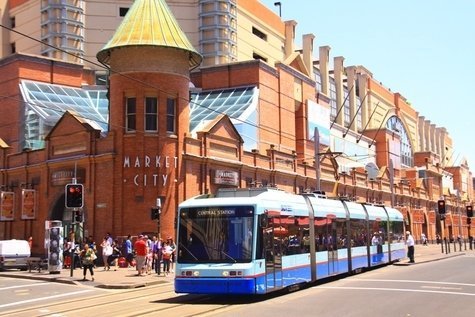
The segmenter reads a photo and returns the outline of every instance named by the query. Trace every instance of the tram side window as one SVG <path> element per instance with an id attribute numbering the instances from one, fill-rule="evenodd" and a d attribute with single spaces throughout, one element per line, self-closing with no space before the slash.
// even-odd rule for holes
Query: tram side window
<path id="1" fill-rule="evenodd" d="M 385 244 L 387 241 L 386 222 L 384 221 L 375 220 L 371 220 L 369 221 L 370 233 L 377 236 L 378 238 L 378 244 Z"/>
<path id="2" fill-rule="evenodd" d="M 274 219 L 274 230 L 273 228 L 275 243 L 279 244 L 283 256 L 284 255 L 291 255 L 309 252 L 309 243 L 306 244 L 305 241 L 309 242 L 308 218 L 304 217 L 300 217 L 282 216 Z M 306 251 L 306 246 L 308 251 Z"/>
<path id="3" fill-rule="evenodd" d="M 401 242 L 403 241 L 404 231 L 404 225 L 402 221 L 394 221 L 390 223 L 390 241 L 393 242 Z"/>
<path id="4" fill-rule="evenodd" d="M 264 230 L 266 229 L 266 225 L 262 225 L 257 231 L 256 244 L 256 259 L 264 259 L 265 252 L 264 251 Z M 258 220 L 259 225 L 263 224 L 264 223 L 263 218 L 267 216 L 265 215 L 259 215 L 259 222 Z"/>
<path id="5" fill-rule="evenodd" d="M 315 219 L 315 239 L 316 251 L 326 251 L 327 249 L 327 239 L 328 241 L 327 232 L 327 219 L 322 217 L 318 217 L 316 218 Z"/>
<path id="6" fill-rule="evenodd" d="M 366 222 L 364 219 L 352 219 L 350 220 L 351 242 L 351 247 L 365 246 L 367 245 L 368 237 L 367 235 Z"/>
<path id="7" fill-rule="evenodd" d="M 336 226 L 337 244 L 337 248 L 339 249 L 343 248 L 347 248 L 347 235 L 346 220 L 344 219 L 334 219 L 335 222 L 336 220 Z"/>

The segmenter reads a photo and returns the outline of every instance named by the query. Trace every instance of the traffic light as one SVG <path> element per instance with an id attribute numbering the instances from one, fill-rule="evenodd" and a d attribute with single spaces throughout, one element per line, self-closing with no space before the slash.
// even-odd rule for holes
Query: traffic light
<path id="1" fill-rule="evenodd" d="M 65 204 L 67 208 L 81 208 L 83 207 L 84 195 L 84 189 L 83 184 L 67 184 L 65 187 Z"/>
<path id="2" fill-rule="evenodd" d="M 446 209 L 445 200 L 438 200 L 438 210 L 439 214 L 444 214 L 446 213 Z"/>
<path id="3" fill-rule="evenodd" d="M 473 208 L 470 204 L 469 206 L 466 206 L 467 217 L 471 218 L 472 216 L 473 218 Z"/>
<path id="4" fill-rule="evenodd" d="M 82 223 L 83 222 L 82 211 L 80 210 L 76 210 L 74 214 L 74 222 L 78 223 Z"/>
<path id="5" fill-rule="evenodd" d="M 49 236 L 49 264 L 54 266 L 59 265 L 60 259 L 60 254 L 62 247 L 61 243 L 61 239 L 60 228 L 58 227 L 54 227 L 50 229 Z"/>
<path id="6" fill-rule="evenodd" d="M 159 222 L 160 214 L 160 209 L 157 207 L 152 207 L 151 210 L 151 219 L 154 220 L 158 220 Z"/>

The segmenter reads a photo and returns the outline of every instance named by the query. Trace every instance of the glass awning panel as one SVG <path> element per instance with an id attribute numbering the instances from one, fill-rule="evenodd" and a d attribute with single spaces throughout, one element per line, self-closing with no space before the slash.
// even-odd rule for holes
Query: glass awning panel
<path id="1" fill-rule="evenodd" d="M 258 137 L 258 119 L 257 110 L 259 91 L 256 86 L 231 89 L 223 89 L 207 91 L 203 91 L 198 93 L 191 93 L 190 110 L 190 132 L 194 133 L 208 122 L 215 119 L 219 115 L 224 114 L 229 117 L 244 140 L 244 149 L 249 150 L 256 148 Z"/>
<path id="2" fill-rule="evenodd" d="M 191 93 L 190 112 L 190 131 L 193 132 L 203 122 L 215 119 L 219 114 L 226 114 L 232 119 L 244 122 L 253 110 L 254 112 L 257 106 L 258 92 L 258 88 L 254 86 L 252 87 L 245 87 L 233 89 L 214 90 L 196 93 Z"/>
<path id="3" fill-rule="evenodd" d="M 102 132 L 108 132 L 109 109 L 109 105 L 107 97 L 107 90 L 103 87 L 95 87 L 85 89 L 25 80 L 21 80 L 20 86 L 25 106 L 25 120 L 24 124 L 25 132 L 24 136 L 25 146 L 34 149 L 44 147 L 44 138 L 64 114 L 67 110 L 76 116 Z"/>

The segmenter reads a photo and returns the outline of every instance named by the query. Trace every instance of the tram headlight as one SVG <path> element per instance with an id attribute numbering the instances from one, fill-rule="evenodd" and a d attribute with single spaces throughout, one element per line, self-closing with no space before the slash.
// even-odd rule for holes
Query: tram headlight
<path id="1" fill-rule="evenodd" d="M 194 277 L 198 277 L 200 275 L 199 271 L 193 271 L 193 275 Z"/>
<path id="2" fill-rule="evenodd" d="M 229 276 L 229 271 L 223 271 L 222 274 L 222 276 L 227 277 Z"/>

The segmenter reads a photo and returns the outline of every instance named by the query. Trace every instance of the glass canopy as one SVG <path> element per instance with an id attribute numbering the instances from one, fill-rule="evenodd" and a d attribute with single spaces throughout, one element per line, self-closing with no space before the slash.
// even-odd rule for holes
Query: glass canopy
<path id="1" fill-rule="evenodd" d="M 66 111 L 69 111 L 75 115 L 88 123 L 94 128 L 103 132 L 108 132 L 109 109 L 109 105 L 107 97 L 107 90 L 102 86 L 94 86 L 83 88 L 75 88 L 71 87 L 24 80 L 20 81 L 20 89 L 24 100 L 25 108 L 24 135 L 24 148 L 37 149 L 44 148 L 44 138 L 56 124 Z"/>
<path id="2" fill-rule="evenodd" d="M 257 148 L 258 130 L 258 120 L 257 109 L 259 89 L 256 86 L 231 89 L 225 89 L 199 92 L 199 93 L 191 92 L 190 111 L 190 132 L 193 133 L 200 130 L 206 123 L 214 119 L 220 114 L 224 114 L 229 117 L 244 141 L 244 149 L 249 151 L 253 149 Z"/>

